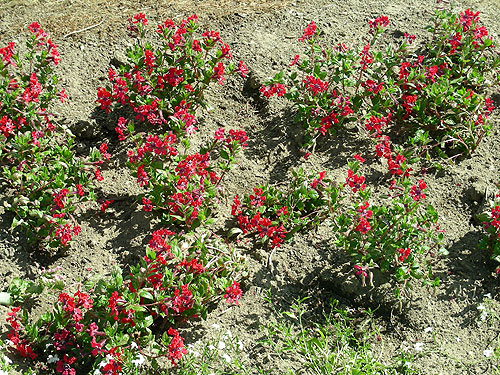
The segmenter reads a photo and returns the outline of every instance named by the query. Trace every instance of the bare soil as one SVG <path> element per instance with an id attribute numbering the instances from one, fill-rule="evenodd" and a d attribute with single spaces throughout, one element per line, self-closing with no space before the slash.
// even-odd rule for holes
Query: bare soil
<path id="1" fill-rule="evenodd" d="M 232 47 L 234 55 L 245 62 L 252 72 L 246 83 L 233 78 L 222 86 L 211 88 L 208 99 L 214 111 L 202 115 L 198 140 L 208 138 L 217 127 L 244 129 L 250 137 L 249 146 L 226 182 L 227 201 L 221 200 L 217 228 L 230 227 L 229 206 L 234 194 L 244 194 L 260 183 L 285 184 L 291 169 L 298 166 L 317 171 L 327 169 L 334 175 L 342 176 L 347 168 L 347 160 L 354 152 L 369 153 L 368 144 L 361 141 L 352 129 L 343 130 L 334 139 L 321 143 L 309 160 L 301 158 L 299 132 L 291 121 L 290 108 L 281 100 L 266 101 L 257 95 L 256 85 L 280 71 L 303 48 L 297 40 L 306 24 L 314 20 L 332 43 L 356 44 L 366 30 L 368 21 L 382 13 L 390 18 L 390 32 L 423 35 L 425 23 L 436 3 L 430 0 L 395 0 L 199 1 L 35 0 L 4 0 L 0 8 L 0 46 L 12 41 L 21 43 L 30 23 L 37 20 L 58 44 L 62 59 L 58 73 L 71 101 L 58 109 L 59 120 L 69 125 L 78 138 L 78 150 L 84 153 L 91 146 L 108 140 L 116 158 L 103 172 L 105 180 L 100 187 L 102 197 L 116 200 L 104 214 L 86 213 L 80 218 L 82 231 L 64 256 L 49 257 L 23 245 L 22 236 L 9 230 L 11 215 L 0 210 L 0 291 L 15 277 L 35 278 L 43 267 L 61 266 L 66 280 L 70 283 L 90 274 L 106 276 L 115 263 L 125 268 L 141 256 L 151 230 L 157 228 L 158 222 L 142 212 L 135 197 L 141 191 L 123 163 L 127 145 L 118 143 L 112 130 L 116 124 L 95 107 L 96 89 L 105 83 L 106 72 L 113 59 L 123 61 L 126 48 L 131 42 L 125 32 L 126 19 L 139 11 L 146 14 L 152 25 L 169 18 L 184 18 L 196 12 L 203 27 L 219 31 L 223 39 Z M 270 289 L 278 305 L 285 307 L 299 297 L 312 296 L 311 303 L 318 308 L 337 298 L 345 309 L 375 309 L 374 320 L 380 328 L 381 341 L 373 340 L 374 351 L 388 364 L 401 349 L 416 355 L 415 365 L 420 374 L 486 374 L 492 372 L 492 364 L 482 352 L 496 343 L 499 326 L 479 327 L 477 306 L 488 292 L 497 297 L 498 281 L 491 275 L 495 267 L 487 254 L 476 249 L 483 230 L 473 217 L 480 211 L 499 178 L 500 133 L 496 116 L 493 133 L 486 138 L 472 157 L 427 176 L 428 199 L 439 212 L 449 256 L 436 265 L 436 273 L 441 279 L 441 286 L 434 290 L 416 286 L 411 300 L 401 306 L 392 300 L 390 287 L 377 278 L 375 288 L 362 288 L 342 253 L 334 250 L 325 227 L 317 233 L 299 235 L 276 251 L 269 268 L 267 250 L 249 243 L 242 245 L 251 275 L 243 284 L 245 294 L 236 308 L 222 304 L 211 311 L 207 320 L 182 328 L 189 344 L 211 333 L 213 322 L 230 329 L 243 340 L 250 359 L 259 367 L 279 374 L 296 365 L 293 358 L 277 360 L 256 342 L 263 336 L 258 326 L 273 318 L 271 310 L 263 298 Z M 495 40 L 500 40 L 500 3 L 496 0 L 464 1 L 454 3 L 457 10 L 469 8 L 481 11 L 481 19 Z M 0 321 L 5 322 L 7 309 L 0 306 Z M 422 352 L 415 351 L 415 343 L 424 343 Z M 432 326 L 432 333 L 423 331 Z"/>

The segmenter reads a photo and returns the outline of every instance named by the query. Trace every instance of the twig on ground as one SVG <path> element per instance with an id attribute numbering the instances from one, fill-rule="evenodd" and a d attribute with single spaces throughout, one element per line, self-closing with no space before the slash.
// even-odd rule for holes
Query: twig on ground
<path id="1" fill-rule="evenodd" d="M 104 21 L 103 19 L 102 21 L 98 23 L 87 27 L 82 29 L 73 31 L 63 36 L 63 38 L 65 38 L 71 35 L 72 35 L 89 30 L 96 27 L 100 26 Z"/>

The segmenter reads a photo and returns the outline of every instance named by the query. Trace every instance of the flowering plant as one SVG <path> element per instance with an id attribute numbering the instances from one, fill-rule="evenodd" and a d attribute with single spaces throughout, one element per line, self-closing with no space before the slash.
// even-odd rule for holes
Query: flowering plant
<path id="1" fill-rule="evenodd" d="M 361 279 L 363 287 L 367 277 L 373 286 L 373 269 L 378 268 L 381 272 L 392 274 L 402 288 L 396 287 L 397 296 L 408 286 L 411 279 L 430 279 L 432 275 L 430 265 L 432 256 L 438 253 L 446 254 L 445 250 L 438 247 L 444 237 L 437 224 L 438 216 L 432 205 L 424 206 L 426 183 L 421 179 L 413 184 L 410 177 L 411 168 L 407 167 L 405 157 L 392 151 L 390 142 L 387 137 L 377 148 L 377 154 L 386 161 L 389 175 L 392 176 L 387 195 L 376 199 L 383 199 L 380 204 L 370 203 L 371 195 L 364 176 L 359 173 L 359 169 L 364 160 L 360 155 L 355 155 L 355 161 L 349 163 L 346 180 L 343 184 L 339 184 L 326 177 L 326 171 L 305 178 L 302 170 L 294 171 L 289 187 L 283 190 L 265 185 L 254 188 L 252 194 L 243 197 L 242 202 L 236 195 L 232 207 L 232 215 L 238 218 L 239 229 L 243 234 L 255 233 L 273 249 L 279 246 L 301 229 L 315 227 L 324 222 L 330 223 L 335 244 L 347 252 L 354 264 L 354 271 Z M 436 279 L 431 283 L 438 284 Z"/>
<path id="2" fill-rule="evenodd" d="M 16 51 L 14 42 L 0 49 L 0 177 L 9 187 L 11 197 L 4 203 L 5 207 L 15 213 L 12 227 L 21 226 L 27 231 L 28 238 L 43 247 L 65 247 L 74 235 L 78 234 L 80 229 L 72 213 L 85 202 L 95 201 L 92 179 L 102 179 L 98 167 L 103 156 L 109 157 L 104 143 L 99 150 L 94 149 L 88 158 L 84 159 L 76 156 L 73 147 L 73 138 L 67 129 L 54 122 L 50 108 L 55 99 L 63 101 L 66 97 L 64 89 L 59 91 L 57 83 L 59 78 L 53 72 L 60 59 L 56 46 L 38 23 L 32 23 L 29 27 L 30 35 L 26 42 L 27 54 L 22 59 Z"/>
<path id="3" fill-rule="evenodd" d="M 111 278 L 85 282 L 79 285 L 76 291 L 63 290 L 59 293 L 52 312 L 45 313 L 38 320 L 31 322 L 26 311 L 21 311 L 21 306 L 14 307 L 6 319 L 11 326 L 8 337 L 10 345 L 16 349 L 19 354 L 32 360 L 34 368 L 41 373 L 73 374 L 80 373 L 108 374 L 135 373 L 138 367 L 150 366 L 157 370 L 160 365 L 159 358 L 167 358 L 173 367 L 186 352 L 182 338 L 176 327 L 180 321 L 206 316 L 208 303 L 215 301 L 222 296 L 230 303 L 237 303 L 242 294 L 237 281 L 244 272 L 240 256 L 221 241 L 205 232 L 182 235 L 161 229 L 154 232 L 144 257 L 139 264 L 131 267 L 128 275 L 124 277 L 119 269 L 114 270 Z M 18 283 L 10 290 L 15 300 L 22 290 L 22 297 L 26 298 L 28 288 L 21 288 Z"/>
<path id="4" fill-rule="evenodd" d="M 393 157 L 387 139 L 384 152 L 381 156 L 387 160 L 387 167 L 392 176 L 387 196 L 381 196 L 381 204 L 370 203 L 371 193 L 365 182 L 365 177 L 358 171 L 363 160 L 359 155 L 357 160 L 349 163 L 348 175 L 343 186 L 348 192 L 343 196 L 347 204 L 335 215 L 331 217 L 331 224 L 336 236 L 336 244 L 349 254 L 353 262 L 356 275 L 360 277 L 364 287 L 367 277 L 371 286 L 373 286 L 373 269 L 378 268 L 382 272 L 391 274 L 399 284 L 395 291 L 397 298 L 406 291 L 411 279 L 430 280 L 431 284 L 438 285 L 439 279 L 432 280 L 431 259 L 439 253 L 445 256 L 446 250 L 439 247 L 444 235 L 437 224 L 438 216 L 431 204 L 424 206 L 426 183 L 420 178 L 415 184 L 410 177 L 411 168 L 407 167 L 404 157 L 399 154 Z"/>
<path id="5" fill-rule="evenodd" d="M 491 259 L 497 262 L 500 262 L 500 204 L 499 200 L 500 196 L 500 189 L 495 196 L 495 200 L 491 202 L 491 206 L 487 212 L 482 213 L 477 217 L 482 224 L 486 233 L 483 237 L 479 245 L 480 249 L 485 249 L 491 251 Z M 500 266 L 498 266 L 495 271 L 497 276 L 500 272 Z"/>
<path id="6" fill-rule="evenodd" d="M 178 139 L 174 133 L 170 132 L 162 136 L 149 134 L 145 137 L 138 136 L 134 137 L 137 145 L 136 149 L 129 151 L 128 165 L 136 177 L 139 185 L 148 189 L 148 193 L 142 197 L 144 211 L 160 210 L 164 212 L 163 218 L 165 222 L 177 221 L 183 223 L 190 228 L 195 228 L 210 217 L 217 189 L 226 173 L 235 162 L 235 158 L 242 148 L 246 147 L 247 138 L 245 131 L 236 131 L 232 129 L 226 134 L 224 128 L 219 128 L 215 133 L 213 139 L 207 144 L 201 147 L 198 153 L 188 154 L 189 140 L 183 139 L 184 152 L 179 151 Z M 217 168 L 211 163 L 212 157 L 221 160 Z M 129 125 L 128 130 L 133 131 L 133 127 Z"/>
<path id="7" fill-rule="evenodd" d="M 296 55 L 290 65 L 296 68 L 287 78 L 282 70 L 260 90 L 266 96 L 284 96 L 292 102 L 297 112 L 296 120 L 304 125 L 305 131 L 305 147 L 314 146 L 319 135 L 325 135 L 346 123 L 352 121 L 375 137 L 380 137 L 385 127 L 391 127 L 398 132 L 404 132 L 408 138 L 407 146 L 417 150 L 416 154 L 429 156 L 429 151 L 433 149 L 445 157 L 442 150 L 462 154 L 472 153 L 490 128 L 487 120 L 493 109 L 492 100 L 486 96 L 487 89 L 500 80 L 499 70 L 500 60 L 494 50 L 495 46 L 485 27 L 478 24 L 478 14 L 468 9 L 458 17 L 449 10 L 436 11 L 432 27 L 427 28 L 432 34 L 432 41 L 418 50 L 421 54 L 417 56 L 413 45 L 416 37 L 407 33 L 397 47 L 387 43 L 384 53 L 373 48 L 389 22 L 385 15 L 370 21 L 368 34 L 362 48 L 353 49 L 341 43 L 332 48 L 320 44 L 320 33 L 314 22 L 308 25 L 299 40 L 307 44 L 306 59 Z"/>
<path id="8" fill-rule="evenodd" d="M 241 60 L 237 66 L 232 62 L 233 56 L 230 47 L 222 41 L 217 31 L 205 31 L 198 37 L 196 33 L 198 28 L 196 14 L 177 24 L 170 19 L 159 25 L 153 34 L 158 40 L 160 47 L 155 50 L 154 43 L 143 41 L 149 33 L 147 28 L 148 20 L 141 12 L 129 19 L 128 31 L 130 35 L 136 38 L 137 44 L 127 50 L 128 63 L 121 66 L 118 72 L 111 68 L 108 72 L 109 86 L 98 88 L 98 102 L 101 108 L 108 112 L 113 108 L 129 107 L 135 114 L 136 119 L 173 130 L 178 136 L 184 133 L 191 134 L 196 130 L 195 110 L 206 105 L 204 91 L 213 81 L 223 85 L 226 75 L 238 72 L 244 77 L 248 70 Z"/>
<path id="9" fill-rule="evenodd" d="M 332 181 L 325 177 L 326 171 L 306 177 L 302 169 L 292 171 L 292 178 L 286 190 L 281 190 L 269 185 L 263 185 L 253 188 L 253 194 L 245 195 L 240 202 L 238 194 L 234 197 L 231 214 L 238 219 L 239 228 L 243 234 L 252 233 L 258 234 L 263 243 L 268 243 L 271 248 L 279 247 L 284 241 L 289 239 L 297 232 L 305 228 L 315 228 L 328 217 L 329 212 L 335 209 L 338 197 L 338 191 Z"/>

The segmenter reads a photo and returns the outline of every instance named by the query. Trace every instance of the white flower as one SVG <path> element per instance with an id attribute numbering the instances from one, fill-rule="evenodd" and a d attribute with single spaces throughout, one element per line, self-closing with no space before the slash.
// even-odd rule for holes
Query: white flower
<path id="1" fill-rule="evenodd" d="M 232 333 L 229 329 L 228 331 L 227 329 L 226 334 L 229 338 L 230 338 L 234 337 L 232 335 Z"/>
<path id="2" fill-rule="evenodd" d="M 223 341 L 219 341 L 218 343 L 218 347 L 221 351 L 222 350 L 226 347 L 226 345 Z"/>
<path id="3" fill-rule="evenodd" d="M 485 310 L 485 306 L 483 304 L 479 304 L 477 307 L 478 310 Z"/>
<path id="4" fill-rule="evenodd" d="M 57 355 L 53 356 L 54 355 L 49 355 L 47 359 L 47 361 L 49 364 L 58 362 L 60 360 L 58 356 Z"/>
<path id="5" fill-rule="evenodd" d="M 244 348 L 242 341 L 238 341 L 238 344 L 237 342 L 239 350 L 242 351 Z"/>
<path id="6" fill-rule="evenodd" d="M 488 293 L 483 296 L 489 299 L 491 299 L 492 298 L 491 293 Z"/>
<path id="7" fill-rule="evenodd" d="M 0 371 L 0 375 L 9 375 L 8 372 L 1 370 Z"/>
<path id="8" fill-rule="evenodd" d="M 423 349 L 424 343 L 420 342 L 418 342 L 414 344 L 414 348 L 417 352 L 421 352 Z"/>
<path id="9" fill-rule="evenodd" d="M 424 329 L 425 334 L 426 333 L 428 333 L 432 332 L 433 328 L 432 330 L 432 327 L 428 327 Z"/>
<path id="10" fill-rule="evenodd" d="M 484 356 L 488 358 L 492 356 L 493 352 L 493 350 L 489 348 L 487 350 L 486 348 L 483 352 Z"/>
<path id="11" fill-rule="evenodd" d="M 480 317 L 481 321 L 485 321 L 488 316 L 488 313 L 485 311 L 482 312 Z"/>
<path id="12" fill-rule="evenodd" d="M 226 353 L 225 352 L 222 356 L 228 364 L 229 363 L 231 362 L 231 357 Z"/>
<path id="13" fill-rule="evenodd" d="M 101 367 L 101 368 L 107 365 L 113 357 L 111 355 L 107 354 L 104 360 L 100 362 L 99 367 Z"/>
<path id="14" fill-rule="evenodd" d="M 189 344 L 188 343 L 187 348 L 188 353 L 192 354 L 195 358 L 197 358 L 201 357 L 201 355 L 197 350 L 196 352 L 195 347 L 193 344 Z"/>
<path id="15" fill-rule="evenodd" d="M 138 347 L 137 343 L 134 341 L 133 341 L 130 346 L 132 350 L 133 349 L 137 349 Z"/>
<path id="16" fill-rule="evenodd" d="M 4 363 L 7 365 L 12 364 L 12 361 L 8 356 L 4 355 L 3 360 L 4 358 Z"/>
<path id="17" fill-rule="evenodd" d="M 220 329 L 220 325 L 219 325 L 215 323 L 213 325 L 212 323 L 212 327 L 218 330 Z"/>
<path id="18" fill-rule="evenodd" d="M 461 341 L 460 337 L 456 337 L 456 339 L 457 343 L 461 342 Z"/>
<path id="19" fill-rule="evenodd" d="M 213 345 L 209 345 L 208 348 L 209 350 L 214 351 L 216 349 Z"/>
<path id="20" fill-rule="evenodd" d="M 134 366 L 138 367 L 144 363 L 145 361 L 145 359 L 140 353 L 137 358 L 131 361 L 131 362 Z"/>

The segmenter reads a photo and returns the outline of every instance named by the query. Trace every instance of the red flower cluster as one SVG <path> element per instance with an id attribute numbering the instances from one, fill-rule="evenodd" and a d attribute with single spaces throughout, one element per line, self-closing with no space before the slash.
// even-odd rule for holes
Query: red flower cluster
<path id="1" fill-rule="evenodd" d="M 231 303 L 238 304 L 238 300 L 241 298 L 242 294 L 242 290 L 241 290 L 238 282 L 234 281 L 233 282 L 231 286 L 226 288 L 226 293 L 224 294 L 224 298 L 225 298 L 227 303 Z"/>
<path id="2" fill-rule="evenodd" d="M 399 253 L 398 259 L 400 262 L 404 262 L 409 256 L 411 252 L 411 251 L 409 248 L 405 249 L 402 248 L 398 249 L 398 255 Z"/>
<path id="3" fill-rule="evenodd" d="M 303 81 L 304 84 L 306 89 L 311 92 L 313 96 L 315 96 L 319 93 L 328 91 L 328 82 L 323 82 L 321 79 L 308 75 Z"/>
<path id="4" fill-rule="evenodd" d="M 378 94 L 382 89 L 384 85 L 384 82 L 376 82 L 372 80 L 369 79 L 363 82 L 362 82 L 361 86 L 367 90 L 367 91 L 372 93 L 374 95 Z"/>
<path id="5" fill-rule="evenodd" d="M 17 314 L 21 308 L 19 307 L 14 307 L 11 311 L 7 313 L 8 316 L 6 320 L 11 326 L 12 328 L 8 334 L 8 338 L 19 354 L 23 357 L 29 357 L 34 360 L 38 355 L 34 353 L 30 343 L 26 339 L 20 338 L 19 334 L 22 328 L 19 322 Z"/>
<path id="6" fill-rule="evenodd" d="M 58 238 L 63 246 L 67 246 L 67 242 L 71 241 L 73 235 L 77 235 L 80 233 L 81 229 L 79 225 L 74 225 L 76 226 L 72 227 L 68 224 L 60 224 L 57 228 L 56 230 L 55 237 Z"/>
<path id="7" fill-rule="evenodd" d="M 177 360 L 181 359 L 183 355 L 187 353 L 187 350 L 183 346 L 183 339 L 175 329 L 169 327 L 168 334 L 173 337 L 169 345 L 168 352 L 168 357 L 173 365 L 175 366 Z"/>
<path id="8" fill-rule="evenodd" d="M 423 191 L 427 186 L 425 182 L 421 179 L 418 181 L 418 185 L 413 185 L 410 189 L 410 195 L 414 201 L 418 201 L 422 199 L 426 198 L 426 196 L 423 192 Z"/>
<path id="9" fill-rule="evenodd" d="M 359 212 L 359 217 L 357 218 L 358 222 L 357 227 L 356 225 L 355 230 L 363 234 L 366 234 L 370 229 L 371 231 L 371 226 L 368 220 L 369 219 L 370 219 L 373 213 L 371 210 L 368 210 L 369 204 L 368 202 L 364 202 L 364 205 L 360 206 L 357 210 L 358 214 Z"/>
<path id="10" fill-rule="evenodd" d="M 366 184 L 364 184 L 365 179 L 364 176 L 359 176 L 356 174 L 350 169 L 348 171 L 348 176 L 344 185 L 344 186 L 347 185 L 351 188 L 353 193 L 355 193 L 359 190 L 362 191 L 366 188 Z"/>
<path id="11" fill-rule="evenodd" d="M 363 70 L 366 70 L 368 67 L 373 61 L 373 57 L 371 53 L 369 52 L 370 46 L 370 44 L 366 44 L 363 48 L 360 54 L 361 58 L 360 62 L 362 71 Z"/>
<path id="12" fill-rule="evenodd" d="M 256 232 L 259 236 L 262 239 L 266 238 L 270 240 L 270 244 L 271 248 L 280 247 L 284 240 L 284 238 L 287 232 L 282 223 L 274 225 L 269 218 L 264 217 L 258 212 L 252 217 L 243 214 L 241 210 L 242 209 L 237 195 L 234 199 L 234 203 L 232 207 L 232 212 L 233 216 L 238 216 L 238 222 L 243 233 Z M 264 203 L 265 197 L 257 195 L 263 192 L 259 189 L 254 189 L 255 195 L 252 199 L 260 204 Z"/>
<path id="13" fill-rule="evenodd" d="M 387 126 L 391 119 L 391 114 L 389 113 L 386 117 L 382 116 L 378 117 L 372 115 L 365 123 L 365 129 L 369 132 L 371 136 L 377 138 L 381 137 L 382 133 L 382 128 Z"/>
<path id="14" fill-rule="evenodd" d="M 260 92 L 267 98 L 269 98 L 276 94 L 279 97 L 284 96 L 286 93 L 286 86 L 280 83 L 275 83 L 271 85 L 266 87 L 267 86 L 261 86 L 260 88 Z"/>
<path id="15" fill-rule="evenodd" d="M 314 38 L 314 37 L 317 33 L 317 27 L 313 20 L 304 30 L 303 36 L 298 39 L 301 42 L 305 42 L 306 40 L 310 40 Z"/>
<path id="16" fill-rule="evenodd" d="M 406 159 L 402 154 L 398 154 L 393 158 L 390 139 L 387 135 L 384 139 L 375 146 L 376 153 L 378 157 L 382 157 L 386 159 L 389 172 L 393 175 L 397 176 L 401 176 L 408 177 L 412 169 L 403 167 L 403 163 Z"/>
<path id="17" fill-rule="evenodd" d="M 381 16 L 375 19 L 369 21 L 369 33 L 371 34 L 375 34 L 373 33 L 378 32 L 379 28 L 388 26 L 389 22 L 388 17 L 383 15 L 381 15 Z"/>

